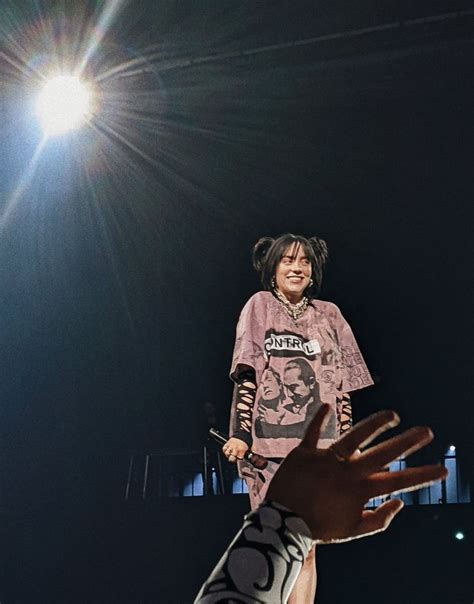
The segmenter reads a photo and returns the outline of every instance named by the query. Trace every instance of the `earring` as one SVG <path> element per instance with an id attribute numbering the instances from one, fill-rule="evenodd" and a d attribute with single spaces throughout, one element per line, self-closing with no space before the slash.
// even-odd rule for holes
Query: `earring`
<path id="1" fill-rule="evenodd" d="M 311 278 L 309 282 L 309 287 L 312 287 L 314 284 L 314 282 L 312 278 Z"/>
<path id="2" fill-rule="evenodd" d="M 272 289 L 275 289 L 276 288 L 276 284 L 275 277 L 272 277 L 271 281 L 271 285 Z"/>

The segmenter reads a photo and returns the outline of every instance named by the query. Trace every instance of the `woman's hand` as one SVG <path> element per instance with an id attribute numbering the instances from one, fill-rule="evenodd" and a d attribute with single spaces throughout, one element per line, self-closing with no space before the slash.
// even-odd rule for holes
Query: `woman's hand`
<path id="1" fill-rule="evenodd" d="M 223 445 L 222 450 L 224 454 L 230 462 L 234 463 L 238 460 L 240 460 L 244 458 L 245 453 L 249 450 L 249 446 L 243 441 L 234 437 L 232 437 Z"/>

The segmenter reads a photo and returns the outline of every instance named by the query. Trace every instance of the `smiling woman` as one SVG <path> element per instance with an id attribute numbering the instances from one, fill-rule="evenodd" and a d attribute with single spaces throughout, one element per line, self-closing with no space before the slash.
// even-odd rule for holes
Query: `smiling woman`
<path id="1" fill-rule="evenodd" d="M 329 418 L 321 434 L 320 446 L 328 447 L 351 426 L 350 391 L 366 387 L 373 383 L 350 328 L 336 305 L 316 298 L 321 286 L 323 269 L 328 253 L 326 243 L 318 237 L 307 238 L 286 233 L 276 239 L 262 237 L 253 249 L 253 264 L 260 276 L 264 290 L 253 295 L 243 309 L 239 320 L 231 372 L 235 385 L 231 416 L 230 439 L 222 449 L 231 463 L 239 460 L 239 472 L 247 482 L 252 510 L 256 508 L 265 498 L 269 484 L 281 462 L 301 441 L 308 425 L 323 403 L 330 405 Z M 290 603 L 313 601 L 316 582 L 314 550 L 310 551 L 290 599 Z M 268 467 L 261 473 L 241 459 L 249 448 L 269 459 Z"/>
<path id="2" fill-rule="evenodd" d="M 308 286 L 312 284 L 311 277 L 311 262 L 300 244 L 296 242 L 287 249 L 281 259 L 276 271 L 275 278 L 276 289 L 288 300 L 293 304 L 296 304 L 302 300 L 304 292 Z"/>

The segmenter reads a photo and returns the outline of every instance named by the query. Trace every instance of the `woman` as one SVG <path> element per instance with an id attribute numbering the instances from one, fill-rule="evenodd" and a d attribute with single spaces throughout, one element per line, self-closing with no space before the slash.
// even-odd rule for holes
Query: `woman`
<path id="1" fill-rule="evenodd" d="M 235 383 L 231 420 L 230 438 L 222 450 L 231 463 L 242 459 L 249 448 L 268 458 L 270 462 L 264 471 L 258 472 L 246 462 L 239 461 L 239 471 L 247 482 L 252 510 L 264 500 L 270 481 L 281 461 L 301 440 L 309 423 L 323 402 L 331 406 L 330 418 L 321 434 L 320 446 L 327 447 L 352 425 L 349 392 L 374 384 L 350 328 L 335 304 L 315 299 L 321 286 L 323 266 L 327 258 L 327 245 L 320 239 L 285 234 L 275 239 L 262 237 L 253 248 L 253 265 L 259 274 L 264 290 L 253 295 L 243 309 L 239 321 L 230 377 Z M 316 571 L 313 548 L 305 563 L 289 600 L 292 604 L 313 602 L 316 585 Z M 261 413 L 270 372 L 281 387 L 278 404 L 272 413 Z"/>

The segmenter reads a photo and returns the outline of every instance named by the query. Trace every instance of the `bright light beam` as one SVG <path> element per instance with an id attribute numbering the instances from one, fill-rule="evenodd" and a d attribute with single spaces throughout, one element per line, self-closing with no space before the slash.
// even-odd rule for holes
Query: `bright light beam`
<path id="1" fill-rule="evenodd" d="M 36 149 L 26 172 L 7 201 L 4 210 L 0 214 L 0 232 L 7 225 L 10 215 L 13 211 L 33 179 L 41 154 L 46 142 L 46 138 L 43 138 Z"/>
<path id="2" fill-rule="evenodd" d="M 88 86 L 75 76 L 67 75 L 59 75 L 48 81 L 39 95 L 36 104 L 36 114 L 41 124 L 46 138 L 59 135 L 79 127 L 91 116 L 92 106 L 92 96 Z"/>
<path id="3" fill-rule="evenodd" d="M 84 69 L 91 58 L 96 52 L 100 45 L 109 28 L 120 11 L 128 2 L 128 0 L 106 0 L 103 10 L 101 14 L 94 32 L 91 36 L 90 44 L 86 51 L 82 60 L 78 66 L 77 73 L 81 74 Z"/>

